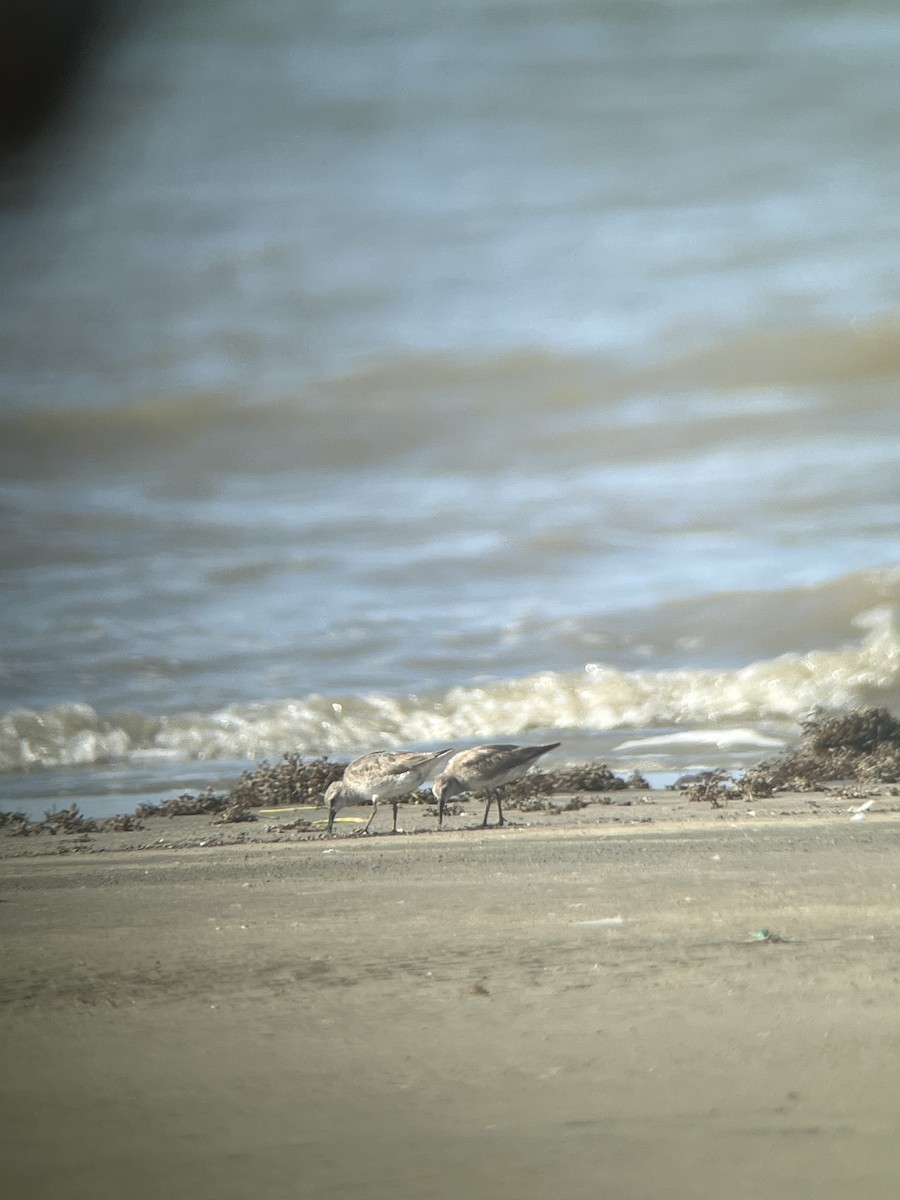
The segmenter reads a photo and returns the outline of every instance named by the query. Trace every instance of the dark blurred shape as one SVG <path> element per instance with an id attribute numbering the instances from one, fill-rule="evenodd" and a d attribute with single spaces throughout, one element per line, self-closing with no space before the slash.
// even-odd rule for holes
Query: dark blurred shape
<path id="1" fill-rule="evenodd" d="M 0 4 L 0 156 L 15 153 L 55 126 L 64 115 L 67 103 L 80 83 L 98 42 L 98 35 L 115 0 L 3 0 Z"/>

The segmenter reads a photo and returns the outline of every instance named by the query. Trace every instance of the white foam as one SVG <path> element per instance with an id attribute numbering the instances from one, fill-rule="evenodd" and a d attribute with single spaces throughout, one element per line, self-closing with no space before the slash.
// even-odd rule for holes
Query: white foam
<path id="1" fill-rule="evenodd" d="M 0 768 L 8 770 L 104 761 L 156 754 L 179 759 L 253 759 L 278 757 L 285 752 L 348 755 L 374 749 L 507 738 L 554 731 L 652 730 L 675 725 L 673 732 L 625 739 L 615 749 L 621 753 L 712 748 L 723 751 L 776 750 L 785 743 L 752 728 L 756 723 L 800 720 L 817 706 L 838 709 L 880 702 L 879 695 L 894 698 L 900 676 L 900 642 L 888 612 L 869 614 L 866 636 L 860 644 L 838 650 L 785 655 L 729 670 L 624 671 L 594 663 L 581 672 L 546 672 L 521 678 L 493 680 L 427 697 L 374 694 L 336 697 L 319 695 L 227 707 L 208 713 L 188 712 L 155 719 L 137 714 L 106 720 L 87 705 L 64 705 L 42 712 L 20 709 L 0 716 Z"/>
<path id="2" fill-rule="evenodd" d="M 699 729 L 649 737 L 625 740 L 614 747 L 615 752 L 656 750 L 668 748 L 679 748 L 712 746 L 723 750 L 744 748 L 751 749 L 782 749 L 786 744 L 783 739 L 769 737 L 747 728 L 704 730 Z"/>

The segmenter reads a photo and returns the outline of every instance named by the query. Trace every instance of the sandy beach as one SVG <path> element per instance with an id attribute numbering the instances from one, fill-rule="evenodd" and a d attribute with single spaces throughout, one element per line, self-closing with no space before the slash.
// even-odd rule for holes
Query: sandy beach
<path id="1" fill-rule="evenodd" d="M 4 930 L 3 1195 L 28 1198 L 273 1197 L 526 1197 L 609 1198 L 892 1197 L 896 1194 L 900 840 L 898 801 L 884 790 L 863 820 L 850 819 L 856 801 L 836 793 L 778 796 L 762 805 L 713 810 L 672 793 L 628 794 L 558 815 L 515 813 L 508 829 L 475 830 L 476 805 L 439 833 L 424 807 L 402 813 L 417 835 L 323 838 L 268 831 L 265 823 L 219 827 L 204 818 L 154 819 L 141 831 L 66 837 L 0 837 L 0 915 Z"/>
<path id="2" fill-rule="evenodd" d="M 0 130 L 0 973 L 0 1200 L 897 1200 L 900 1189 L 900 579 L 897 417 L 900 370 L 898 84 L 900 5 L 694 0 L 602 3 L 469 0 L 465 3 L 14 3 Z M 509 824 L 479 827 L 496 784 Z"/>

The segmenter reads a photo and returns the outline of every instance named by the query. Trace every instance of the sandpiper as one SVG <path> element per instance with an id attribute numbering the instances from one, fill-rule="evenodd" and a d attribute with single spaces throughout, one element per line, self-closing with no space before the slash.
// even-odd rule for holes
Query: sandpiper
<path id="1" fill-rule="evenodd" d="M 327 831 L 331 835 L 337 811 L 345 805 L 372 803 L 373 811 L 363 831 L 367 832 L 376 814 L 379 802 L 390 801 L 393 809 L 393 832 L 397 833 L 397 806 L 399 800 L 413 792 L 424 782 L 436 774 L 442 761 L 454 752 L 452 748 L 436 752 L 397 752 L 377 751 L 360 757 L 348 764 L 341 780 L 331 783 L 325 793 L 324 799 L 329 808 Z"/>
<path id="2" fill-rule="evenodd" d="M 481 745 L 455 754 L 435 781 L 433 790 L 439 804 L 439 827 L 442 826 L 444 804 L 453 797 L 470 792 L 487 791 L 488 797 L 481 827 L 486 827 L 491 801 L 496 799 L 498 814 L 498 825 L 504 825 L 500 795 L 493 795 L 494 790 L 523 776 L 538 758 L 557 747 L 560 743 L 538 746 L 519 746 L 508 744 Z"/>

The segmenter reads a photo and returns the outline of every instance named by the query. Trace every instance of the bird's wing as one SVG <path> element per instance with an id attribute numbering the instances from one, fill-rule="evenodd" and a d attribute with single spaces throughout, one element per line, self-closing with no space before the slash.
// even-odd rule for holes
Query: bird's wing
<path id="1" fill-rule="evenodd" d="M 435 761 L 448 752 L 413 753 L 385 762 L 382 768 L 383 774 L 387 776 L 402 776 Z"/>
<path id="2" fill-rule="evenodd" d="M 493 767 L 498 767 L 502 764 L 508 764 L 510 760 L 515 758 L 515 752 L 521 748 L 513 744 L 490 744 L 476 747 L 461 753 L 460 760 L 468 767 L 473 767 L 479 770 L 488 770 Z"/>

